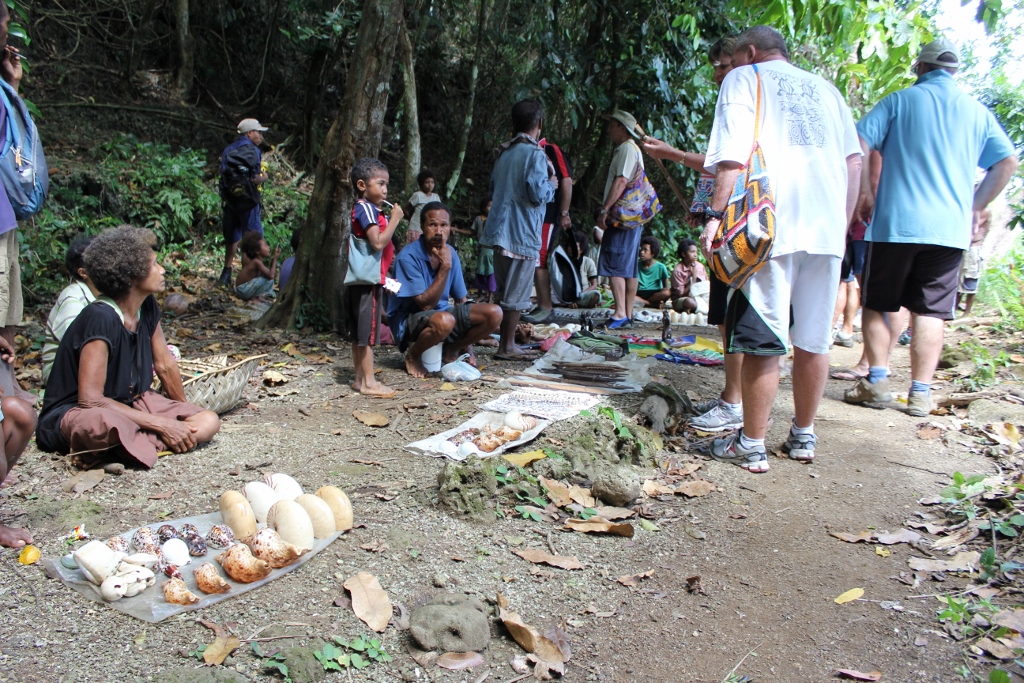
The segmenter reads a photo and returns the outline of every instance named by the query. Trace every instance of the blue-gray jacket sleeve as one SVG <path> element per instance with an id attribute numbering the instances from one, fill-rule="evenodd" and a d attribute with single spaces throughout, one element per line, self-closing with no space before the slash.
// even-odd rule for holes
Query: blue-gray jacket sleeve
<path id="1" fill-rule="evenodd" d="M 539 147 L 531 153 L 525 172 L 525 180 L 527 195 L 532 203 L 536 206 L 545 205 L 554 199 L 555 187 L 549 180 L 547 155 Z"/>

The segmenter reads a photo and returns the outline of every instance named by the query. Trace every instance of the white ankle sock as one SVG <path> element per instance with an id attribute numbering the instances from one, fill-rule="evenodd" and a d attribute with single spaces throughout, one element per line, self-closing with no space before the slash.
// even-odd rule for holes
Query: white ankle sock
<path id="1" fill-rule="evenodd" d="M 807 427 L 798 427 L 794 421 L 791 425 L 791 433 L 795 435 L 814 435 L 814 428 L 813 423 Z"/>

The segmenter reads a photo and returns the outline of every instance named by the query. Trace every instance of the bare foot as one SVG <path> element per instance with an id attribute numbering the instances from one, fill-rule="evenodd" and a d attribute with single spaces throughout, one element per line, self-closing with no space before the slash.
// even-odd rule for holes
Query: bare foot
<path id="1" fill-rule="evenodd" d="M 397 392 L 393 389 L 377 381 L 373 378 L 365 379 L 360 389 L 358 390 L 361 395 L 370 397 L 381 398 L 392 398 Z"/>
<path id="2" fill-rule="evenodd" d="M 6 488 L 15 484 L 18 480 L 18 474 L 11 472 L 7 476 L 0 484 L 0 488 Z"/>
<path id="3" fill-rule="evenodd" d="M 357 381 L 353 381 L 350 385 L 350 387 L 353 391 L 360 392 L 361 392 L 362 388 L 362 384 Z"/>
<path id="4" fill-rule="evenodd" d="M 422 363 L 420 358 L 412 356 L 410 351 L 405 352 L 405 361 L 407 372 L 412 376 L 418 378 L 425 378 L 429 373 Z"/>
<path id="5" fill-rule="evenodd" d="M 491 337 L 485 337 L 485 338 L 477 342 L 476 345 L 487 347 L 498 347 L 498 341 Z"/>
<path id="6" fill-rule="evenodd" d="M 26 530 L 18 528 L 14 528 L 0 525 L 0 546 L 12 548 L 20 548 L 33 542 L 31 534 Z"/>

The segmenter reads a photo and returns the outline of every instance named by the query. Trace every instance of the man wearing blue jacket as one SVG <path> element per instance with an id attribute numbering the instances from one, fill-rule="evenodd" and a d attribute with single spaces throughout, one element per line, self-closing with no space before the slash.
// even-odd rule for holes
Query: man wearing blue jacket
<path id="1" fill-rule="evenodd" d="M 499 155 L 492 172 L 490 183 L 492 208 L 480 239 L 481 244 L 494 248 L 494 266 L 497 283 L 497 299 L 503 313 L 498 351 L 495 360 L 531 360 L 534 356 L 515 344 L 515 332 L 522 312 L 530 310 L 535 267 L 541 244 L 541 232 L 546 204 L 553 199 L 556 185 L 554 169 L 538 142 L 542 127 L 543 109 L 536 100 L 523 100 L 514 105 L 511 112 L 514 137 L 499 148 Z"/>

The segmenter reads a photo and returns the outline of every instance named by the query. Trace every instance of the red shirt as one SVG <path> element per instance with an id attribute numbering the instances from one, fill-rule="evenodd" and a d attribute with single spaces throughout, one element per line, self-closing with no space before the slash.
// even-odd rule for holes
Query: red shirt
<path id="1" fill-rule="evenodd" d="M 378 208 L 365 199 L 360 198 L 352 208 L 351 227 L 352 233 L 359 238 L 366 239 L 368 227 L 376 225 L 382 233 L 388 228 L 388 218 L 382 214 Z M 383 250 L 381 264 L 381 282 L 383 283 L 394 258 L 395 250 L 394 244 L 389 240 Z"/>

